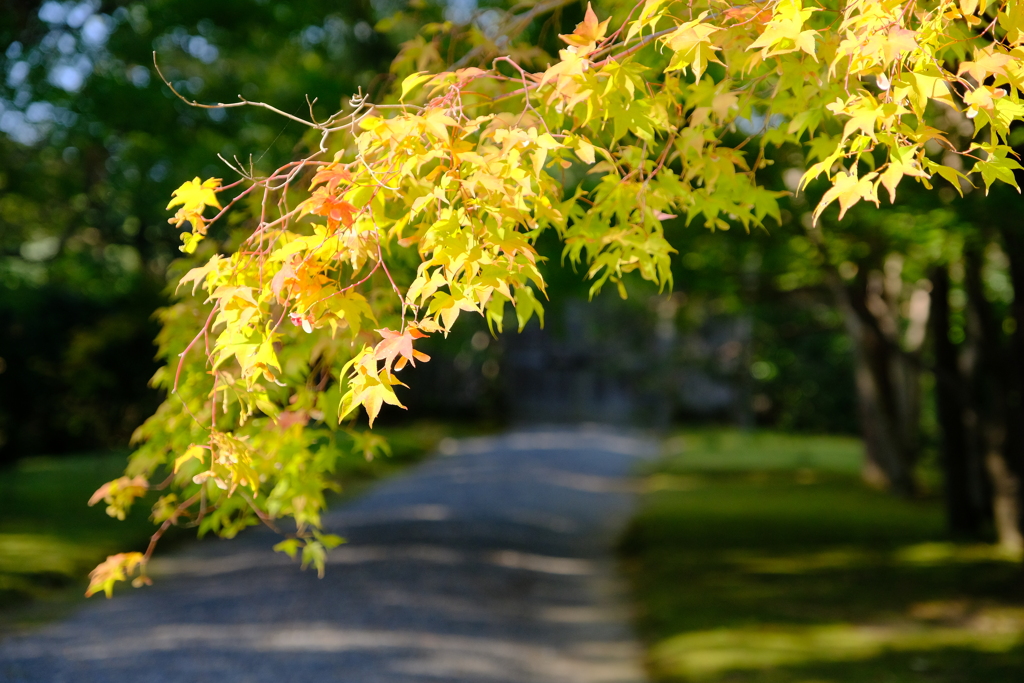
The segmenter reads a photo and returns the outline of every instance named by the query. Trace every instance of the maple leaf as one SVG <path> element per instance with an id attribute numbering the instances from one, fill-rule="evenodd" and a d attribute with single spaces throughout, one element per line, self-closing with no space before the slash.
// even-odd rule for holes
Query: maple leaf
<path id="1" fill-rule="evenodd" d="M 444 109 L 435 107 L 427 111 L 421 119 L 424 130 L 429 132 L 447 144 L 450 140 L 449 127 L 453 127 L 457 125 L 456 121 L 445 113 Z"/>
<path id="2" fill-rule="evenodd" d="M 985 110 L 992 111 L 995 107 L 995 100 L 1005 96 L 1007 94 L 1005 89 L 999 88 L 993 88 L 989 86 L 980 86 L 964 95 L 964 103 L 968 105 L 968 109 L 966 113 L 967 118 L 975 118 L 980 110 Z"/>
<path id="3" fill-rule="evenodd" d="M 149 488 L 148 480 L 142 476 L 131 477 L 123 476 L 104 484 L 92 494 L 88 502 L 90 507 L 102 500 L 107 503 L 106 513 L 121 520 L 125 519 L 127 511 L 131 506 L 135 499 L 145 495 Z"/>
<path id="4" fill-rule="evenodd" d="M 428 314 L 440 317 L 445 333 L 449 332 L 462 311 L 475 312 L 479 310 L 476 302 L 466 296 L 454 296 L 445 292 L 435 292 L 428 309 Z"/>
<path id="5" fill-rule="evenodd" d="M 191 223 L 194 230 L 205 231 L 205 223 L 202 217 L 203 212 L 207 206 L 221 207 L 215 191 L 221 185 L 221 179 L 211 178 L 202 182 L 198 176 L 193 180 L 185 182 L 172 193 L 172 199 L 167 206 L 168 210 L 177 205 L 182 205 L 169 221 L 179 227 L 186 221 Z"/>
<path id="6" fill-rule="evenodd" d="M 379 368 L 374 349 L 366 345 L 341 369 L 341 375 L 348 375 L 348 391 L 341 399 L 338 409 L 338 419 L 339 423 L 350 413 L 360 405 L 366 410 L 371 428 L 384 402 L 405 409 L 395 394 L 393 386 L 405 386 L 386 368 Z"/>
<path id="7" fill-rule="evenodd" d="M 345 168 L 336 164 L 329 164 L 331 165 L 318 167 L 317 171 L 311 182 L 310 189 L 314 189 L 317 185 L 326 184 L 326 191 L 333 194 L 342 183 L 350 183 L 352 179 L 351 173 Z"/>
<path id="8" fill-rule="evenodd" d="M 159 523 L 169 520 L 172 524 L 176 523 L 183 513 L 180 508 L 178 496 L 172 493 L 160 497 L 153 506 L 151 518 L 154 522 Z"/>
<path id="9" fill-rule="evenodd" d="M 586 164 L 593 165 L 596 159 L 594 146 L 587 141 L 581 138 L 576 141 L 575 146 L 576 155 Z"/>
<path id="10" fill-rule="evenodd" d="M 404 332 L 398 332 L 387 329 L 378 329 L 377 331 L 384 339 L 374 348 L 374 359 L 383 360 L 385 368 L 390 371 L 393 365 L 395 371 L 403 369 L 407 362 L 415 366 L 415 361 L 419 360 L 423 362 L 429 361 L 430 357 L 413 349 L 413 340 L 429 336 L 415 327 L 411 326 Z"/>
<path id="11" fill-rule="evenodd" d="M 818 31 L 802 29 L 805 22 L 817 8 L 803 9 L 802 0 L 781 0 L 776 7 L 772 18 L 765 27 L 764 32 L 747 49 L 761 49 L 761 57 L 766 58 L 798 51 L 805 52 L 817 61 L 815 50 L 815 38 Z"/>
<path id="12" fill-rule="evenodd" d="M 957 108 L 951 95 L 949 87 L 942 73 L 932 65 L 925 65 L 920 72 L 906 72 L 899 78 L 893 80 L 892 100 L 898 102 L 906 98 L 911 102 L 917 112 L 924 112 L 930 100 L 943 103 L 953 108 Z"/>
<path id="13" fill-rule="evenodd" d="M 145 561 L 144 555 L 139 552 L 130 552 L 108 556 L 105 561 L 93 569 L 90 573 L 90 582 L 85 594 L 88 598 L 102 590 L 108 598 L 112 597 L 114 584 L 119 581 L 124 581 L 134 573 L 136 569 L 141 569 Z M 132 584 L 148 583 L 148 578 L 141 576 Z"/>
<path id="14" fill-rule="evenodd" d="M 356 207 L 333 194 L 326 187 L 320 187 L 301 205 L 301 212 L 322 216 L 328 218 L 328 229 L 335 230 L 339 224 L 343 225 L 347 228 L 351 227 L 354 221 L 354 215 L 357 211 Z"/>
<path id="15" fill-rule="evenodd" d="M 384 403 L 405 409 L 394 393 L 393 385 L 403 385 L 390 373 L 382 369 L 377 376 L 366 383 L 365 387 L 358 397 L 359 401 L 364 407 L 369 419 L 369 426 L 371 427 Z"/>
<path id="16" fill-rule="evenodd" d="M 559 38 L 569 45 L 579 48 L 588 48 L 582 51 L 587 52 L 592 50 L 594 45 L 605 37 L 610 18 L 600 22 L 589 1 L 586 13 L 583 22 L 579 23 L 572 34 L 560 34 Z"/>
<path id="17" fill-rule="evenodd" d="M 834 180 L 834 185 L 824 195 L 812 215 L 812 223 L 816 224 L 818 218 L 827 206 L 838 199 L 840 206 L 839 221 L 843 218 L 848 209 L 863 199 L 873 201 L 877 206 L 878 202 L 876 185 L 872 182 L 878 174 L 872 171 L 859 179 L 854 170 L 849 173 L 839 173 Z"/>
<path id="18" fill-rule="evenodd" d="M 215 276 L 219 272 L 219 268 L 224 258 L 218 254 L 214 254 L 205 265 L 192 269 L 181 278 L 175 291 L 183 285 L 189 282 L 193 282 L 193 288 L 192 293 L 195 294 L 199 286 L 205 281 L 209 281 L 211 275 Z"/>
<path id="19" fill-rule="evenodd" d="M 199 460 L 202 464 L 208 449 L 204 446 L 193 444 L 186 450 L 184 454 L 175 459 L 172 472 L 177 473 L 183 464 L 192 459 Z"/>
<path id="20" fill-rule="evenodd" d="M 675 53 L 666 71 L 683 70 L 688 66 L 692 68 L 697 82 L 699 82 L 709 60 L 721 63 L 713 53 L 719 49 L 710 42 L 709 36 L 721 29 L 701 22 L 709 13 L 705 11 L 695 20 L 682 24 L 673 32 L 662 39 L 663 43 L 669 47 Z"/>
<path id="21" fill-rule="evenodd" d="M 197 176 L 194 180 L 185 182 L 172 193 L 172 199 L 166 207 L 168 209 L 180 204 L 187 210 L 200 210 L 206 206 L 214 206 L 221 209 L 219 201 L 214 190 L 219 187 L 222 179 L 212 178 L 203 181 Z"/>
<path id="22" fill-rule="evenodd" d="M 867 98 L 855 98 L 845 103 L 839 98 L 835 102 L 825 107 L 836 114 L 845 114 L 851 117 L 844 126 L 842 140 L 846 139 L 855 132 L 860 131 L 875 140 L 875 126 L 883 116 L 883 107 L 875 103 L 873 99 Z"/>
<path id="23" fill-rule="evenodd" d="M 369 426 L 372 426 L 384 403 L 405 409 L 394 393 L 393 385 L 403 385 L 387 370 L 383 369 L 375 374 L 360 374 L 358 378 L 352 381 L 352 390 L 343 398 L 339 413 L 339 418 L 345 415 L 358 405 L 362 405 L 366 411 L 369 421 Z"/>
<path id="24" fill-rule="evenodd" d="M 665 14 L 661 6 L 668 0 L 646 0 L 643 8 L 639 16 L 631 25 L 625 39 L 627 43 L 635 36 L 642 33 L 643 29 L 649 26 L 653 28 L 661 17 Z"/>
<path id="25" fill-rule="evenodd" d="M 998 180 L 1010 185 L 1021 192 L 1014 173 L 1015 170 L 1024 170 L 1023 166 L 1014 159 L 1008 158 L 1008 154 L 1014 154 L 1012 148 L 1000 145 L 984 145 L 977 143 L 972 143 L 970 150 L 981 150 L 986 153 L 987 159 L 977 161 L 971 171 L 981 173 L 986 189 L 986 196 L 993 182 Z"/>
<path id="26" fill-rule="evenodd" d="M 401 90 L 400 101 L 404 101 L 404 98 L 413 90 L 424 83 L 436 77 L 435 74 L 428 72 L 415 72 L 406 77 L 403 81 Z"/>
<path id="27" fill-rule="evenodd" d="M 889 165 L 879 178 L 882 185 L 888 190 L 891 203 L 895 203 L 897 187 L 904 176 L 928 178 L 930 177 L 922 168 L 916 157 L 919 151 L 918 147 L 908 146 L 908 147 L 891 148 Z"/>
<path id="28" fill-rule="evenodd" d="M 1011 55 L 995 51 L 994 45 L 976 52 L 974 61 L 961 62 L 957 72 L 958 77 L 967 72 L 978 84 L 983 84 L 989 75 L 1007 76 L 1006 67 L 1015 60 Z"/>
<path id="29" fill-rule="evenodd" d="M 294 265 L 290 263 L 285 263 L 275 275 L 271 282 L 271 291 L 281 304 L 287 299 L 281 295 L 284 287 L 298 281 L 297 275 Z"/>
<path id="30" fill-rule="evenodd" d="M 882 48 L 885 60 L 886 67 L 905 53 L 910 52 L 918 48 L 917 36 L 917 32 L 898 26 L 894 26 L 889 31 Z"/>

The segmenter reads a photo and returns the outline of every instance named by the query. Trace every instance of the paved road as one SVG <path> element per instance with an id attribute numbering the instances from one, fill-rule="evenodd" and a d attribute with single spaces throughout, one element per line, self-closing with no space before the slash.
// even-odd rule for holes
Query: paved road
<path id="1" fill-rule="evenodd" d="M 440 455 L 328 516 L 326 526 L 350 541 L 330 554 L 326 578 L 319 580 L 270 550 L 274 535 L 255 530 L 232 542 L 202 542 L 155 565 L 156 584 L 152 589 L 122 590 L 114 600 L 94 600 L 70 619 L 35 634 L 0 642 L 0 682 L 262 683 L 309 682 L 395 683 L 492 682 L 638 683 L 643 680 L 639 649 L 631 633 L 623 588 L 615 575 L 609 549 L 630 512 L 633 499 L 626 476 L 637 460 L 653 453 L 652 444 L 616 433 L 585 429 L 517 432 L 505 436 L 444 443 Z"/>

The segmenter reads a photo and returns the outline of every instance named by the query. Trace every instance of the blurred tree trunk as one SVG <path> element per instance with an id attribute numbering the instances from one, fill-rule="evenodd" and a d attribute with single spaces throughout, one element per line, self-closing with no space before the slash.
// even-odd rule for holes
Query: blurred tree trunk
<path id="1" fill-rule="evenodd" d="M 885 292 L 886 284 L 880 272 L 859 276 L 849 285 L 843 284 L 837 272 L 832 272 L 830 278 L 833 291 L 839 303 L 854 349 L 858 410 L 866 448 L 865 479 L 871 484 L 890 489 L 901 495 L 913 495 L 917 489 L 914 472 L 918 456 L 918 433 L 920 413 L 919 366 L 914 356 L 900 348 L 896 323 L 895 296 Z"/>
<path id="2" fill-rule="evenodd" d="M 736 422 L 742 430 L 752 430 L 756 425 L 753 400 L 755 386 L 750 367 L 753 361 L 755 316 L 753 312 L 756 303 L 762 259 L 761 253 L 750 250 L 744 257 L 742 268 L 742 297 L 744 312 L 737 320 L 737 337 L 742 345 L 737 372 L 737 381 Z"/>
<path id="3" fill-rule="evenodd" d="M 826 280 L 840 311 L 853 347 L 858 414 L 865 446 L 864 480 L 872 486 L 888 489 L 902 496 L 913 496 L 917 490 L 915 471 L 919 453 L 919 435 L 921 402 L 919 353 L 927 326 L 929 310 L 927 291 L 915 289 L 907 304 L 912 314 L 908 330 L 920 331 L 918 338 L 909 342 L 907 351 L 901 343 L 899 327 L 901 298 L 905 285 L 902 280 L 902 261 L 894 254 L 885 261 L 885 274 L 862 268 L 848 285 L 835 265 L 820 231 L 811 229 L 806 232 L 822 253 Z"/>
<path id="4" fill-rule="evenodd" d="M 944 478 L 944 496 L 949 532 L 956 537 L 976 537 L 980 534 L 984 513 L 983 489 L 976 454 L 971 446 L 965 422 L 965 384 L 959 370 L 957 346 L 949 339 L 950 321 L 950 307 L 949 303 L 950 281 L 947 267 L 943 265 L 933 269 L 931 276 L 932 285 L 930 323 L 934 346 L 934 367 L 938 420 L 941 433 L 941 459 Z"/>
<path id="5" fill-rule="evenodd" d="M 993 519 L 1000 545 L 1014 551 L 1024 550 L 1024 538 L 1021 534 L 1020 478 L 1011 465 L 1008 448 L 1013 446 L 1013 439 L 1009 438 L 1008 385 L 1013 378 L 1008 375 L 1008 361 L 1001 345 L 1001 327 L 985 294 L 982 276 L 983 256 L 979 245 L 972 245 L 964 251 L 965 283 L 969 306 L 968 322 L 975 349 L 968 359 L 971 381 L 970 399 L 972 404 L 967 417 L 974 428 L 992 488 Z"/>
<path id="6" fill-rule="evenodd" d="M 1024 476 L 1024 232 L 1019 224 L 1004 220 L 998 223 L 1009 263 L 1009 268 L 1014 297 L 1011 312 L 1016 326 L 1009 341 L 1010 347 L 1007 357 L 1009 365 L 1007 376 L 1009 387 L 1007 394 L 1008 441 L 1006 455 L 1007 463 L 1020 481 Z M 1018 500 L 1018 527 L 1024 530 L 1024 486 L 1021 486 Z"/>

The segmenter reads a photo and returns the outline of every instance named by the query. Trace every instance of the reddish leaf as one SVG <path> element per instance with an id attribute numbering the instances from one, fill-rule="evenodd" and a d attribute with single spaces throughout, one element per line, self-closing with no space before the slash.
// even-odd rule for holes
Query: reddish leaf
<path id="1" fill-rule="evenodd" d="M 297 280 L 295 269 L 291 264 L 285 264 L 274 277 L 271 282 L 271 290 L 280 303 L 285 299 L 281 296 L 281 292 L 285 286 Z"/>
<path id="2" fill-rule="evenodd" d="M 425 362 L 429 360 L 429 356 L 413 349 L 413 340 L 428 336 L 417 328 L 409 327 L 403 334 L 387 329 L 378 329 L 377 332 L 385 338 L 374 348 L 374 356 L 376 360 L 384 360 L 386 369 L 390 371 L 393 365 L 395 370 L 401 370 L 407 362 L 415 366 L 415 360 Z"/>
<path id="3" fill-rule="evenodd" d="M 319 167 L 311 183 L 311 188 L 321 184 L 326 184 L 326 191 L 333 194 L 340 184 L 351 182 L 351 174 L 347 169 L 333 165 L 323 167 Z"/>

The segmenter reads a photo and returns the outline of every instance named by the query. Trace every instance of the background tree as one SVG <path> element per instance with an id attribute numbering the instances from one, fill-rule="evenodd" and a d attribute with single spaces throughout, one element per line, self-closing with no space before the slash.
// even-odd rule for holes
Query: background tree
<path id="1" fill-rule="evenodd" d="M 158 50 L 165 73 L 184 93 L 218 99 L 258 95 L 293 110 L 306 110 L 305 93 L 317 92 L 326 107 L 337 107 L 343 95 L 371 85 L 393 57 L 395 48 L 371 28 L 377 18 L 368 3 L 348 3 L 328 11 L 314 1 L 277 4 L 232 1 L 206 5 L 172 0 L 144 3 L 87 1 L 14 3 L 0 18 L 1 67 L 6 79 L 0 80 L 0 243 L 0 350 L 4 369 L 0 381 L 0 457 L 123 445 L 139 422 L 158 405 L 159 396 L 145 385 L 156 369 L 151 343 L 159 327 L 149 316 L 165 301 L 166 267 L 179 252 L 163 208 L 170 192 L 188 172 L 217 173 L 221 165 L 216 154 L 247 156 L 271 166 L 291 157 L 301 127 L 256 109 L 231 117 L 186 106 L 158 81 L 152 65 L 152 50 Z"/>

